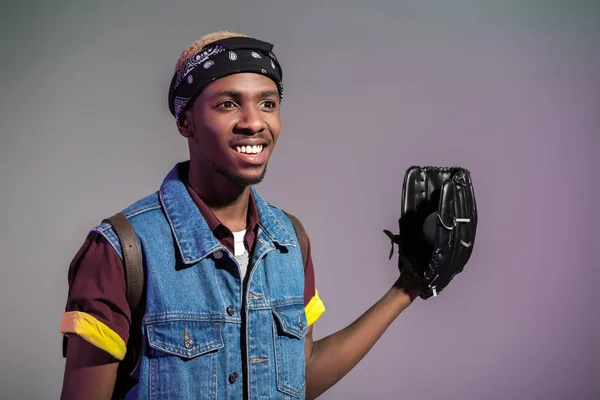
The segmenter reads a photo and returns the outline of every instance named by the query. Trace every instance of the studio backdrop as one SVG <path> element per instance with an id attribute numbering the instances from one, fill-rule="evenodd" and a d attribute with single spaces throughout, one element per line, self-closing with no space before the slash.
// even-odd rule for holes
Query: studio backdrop
<path id="1" fill-rule="evenodd" d="M 316 340 L 347 326 L 383 295 L 398 276 L 396 257 L 389 260 L 390 243 L 383 230 L 397 231 L 402 176 L 409 165 L 461 165 L 472 172 L 479 212 L 478 238 L 467 268 L 439 297 L 417 301 L 399 317 L 361 363 L 321 399 L 485 400 L 600 399 L 600 319 L 596 288 L 600 278 L 597 249 L 600 104 L 600 5 L 595 1 L 320 1 L 35 1 L 4 1 L 0 15 L 0 305 L 0 397 L 8 399 L 56 399 L 60 394 L 64 363 L 59 325 L 67 294 L 67 269 L 89 230 L 103 219 L 156 189 L 174 164 L 187 158 L 187 142 L 179 135 L 167 105 L 168 88 L 177 58 L 186 46 L 206 33 L 221 30 L 239 31 L 273 43 L 284 70 L 285 97 L 282 110 L 282 132 L 265 179 L 258 187 L 264 197 L 301 218 L 311 239 L 317 288 L 327 310 L 314 327 Z"/>

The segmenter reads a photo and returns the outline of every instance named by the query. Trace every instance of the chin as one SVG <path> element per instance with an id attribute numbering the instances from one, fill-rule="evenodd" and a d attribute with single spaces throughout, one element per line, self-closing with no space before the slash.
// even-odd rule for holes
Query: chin
<path id="1" fill-rule="evenodd" d="M 266 166 L 258 173 L 245 173 L 236 171 L 228 170 L 223 170 L 221 171 L 225 176 L 238 185 L 243 187 L 255 185 L 259 184 L 264 178 L 266 174 Z"/>

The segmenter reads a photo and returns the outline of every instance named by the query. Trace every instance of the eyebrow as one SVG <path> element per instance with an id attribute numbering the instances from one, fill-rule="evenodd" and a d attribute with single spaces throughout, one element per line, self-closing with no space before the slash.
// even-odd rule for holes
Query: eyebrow
<path id="1" fill-rule="evenodd" d="M 230 97 L 238 99 L 243 97 L 242 93 L 234 90 L 223 90 L 215 93 L 210 97 L 214 99 L 221 97 Z M 257 97 L 261 98 L 274 97 L 279 97 L 279 93 L 276 91 L 270 90 L 266 90 L 258 93 Z"/>

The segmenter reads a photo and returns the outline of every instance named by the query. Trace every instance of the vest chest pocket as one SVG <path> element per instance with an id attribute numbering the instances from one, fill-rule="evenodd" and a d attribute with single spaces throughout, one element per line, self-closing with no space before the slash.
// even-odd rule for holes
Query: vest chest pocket
<path id="1" fill-rule="evenodd" d="M 303 398 L 305 393 L 305 354 L 304 350 L 305 338 L 308 330 L 307 321 L 304 308 L 302 304 L 296 304 L 277 307 L 272 309 L 274 319 L 273 328 L 275 353 L 277 386 L 278 390 L 291 396 L 297 398 Z"/>
<path id="2" fill-rule="evenodd" d="M 146 327 L 149 347 L 148 354 L 150 366 L 149 382 L 150 398 L 165 398 L 174 399 L 185 398 L 189 395 L 199 398 L 215 398 L 217 383 L 217 359 L 218 351 L 225 347 L 219 322 L 185 320 L 181 319 L 151 324 Z"/>

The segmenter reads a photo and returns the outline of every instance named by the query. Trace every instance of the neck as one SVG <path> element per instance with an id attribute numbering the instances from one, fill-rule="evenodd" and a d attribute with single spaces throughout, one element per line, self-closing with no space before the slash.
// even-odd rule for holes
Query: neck
<path id="1" fill-rule="evenodd" d="M 232 182 L 226 177 L 218 173 L 212 168 L 208 166 L 202 166 L 197 163 L 190 162 L 190 166 L 187 179 L 191 187 L 213 212 L 218 219 L 228 228 L 232 231 L 239 231 L 246 228 L 248 207 L 250 196 L 250 186 L 242 187 Z"/>

